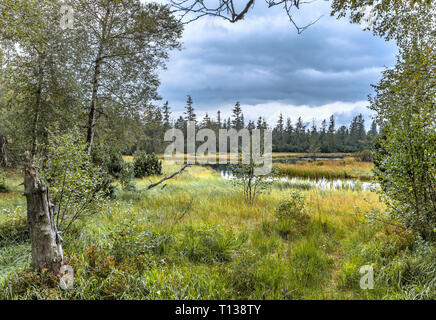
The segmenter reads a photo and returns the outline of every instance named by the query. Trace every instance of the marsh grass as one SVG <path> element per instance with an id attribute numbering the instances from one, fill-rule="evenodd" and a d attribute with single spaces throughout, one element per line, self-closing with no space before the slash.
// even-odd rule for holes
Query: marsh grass
<path id="1" fill-rule="evenodd" d="M 347 190 L 320 190 L 296 186 L 304 198 L 306 217 L 300 221 L 280 221 L 275 213 L 280 203 L 288 198 L 292 185 L 274 187 L 270 193 L 261 195 L 253 205 L 246 204 L 242 193 L 235 191 L 230 181 L 223 179 L 212 169 L 194 166 L 173 180 L 169 181 L 164 189 L 143 190 L 152 182 L 157 181 L 160 177 L 137 179 L 138 192 L 119 191 L 118 198 L 112 202 L 111 210 L 80 220 L 63 240 L 67 261 L 75 270 L 74 290 L 63 291 L 58 286 L 58 281 L 48 274 L 29 271 L 30 248 L 26 238 L 24 200 L 18 189 L 0 196 L 0 298 L 25 299 L 328 299 L 435 298 L 435 282 L 434 247 L 416 243 L 413 236 L 384 224 L 367 224 L 365 216 L 371 212 L 383 212 L 384 208 L 374 193 L 363 191 L 354 192 Z M 376 289 L 367 292 L 359 288 L 359 267 L 373 263 L 376 273 Z M 176 171 L 181 166 L 164 163 L 164 175 Z"/>
<path id="2" fill-rule="evenodd" d="M 278 164 L 278 169 L 279 175 L 291 178 L 295 177 L 313 179 L 357 179 L 363 181 L 370 181 L 372 178 L 372 174 L 373 164 L 368 162 L 363 162 L 351 160 L 338 161 L 324 160 L 322 161 L 303 161 L 296 164 Z"/>

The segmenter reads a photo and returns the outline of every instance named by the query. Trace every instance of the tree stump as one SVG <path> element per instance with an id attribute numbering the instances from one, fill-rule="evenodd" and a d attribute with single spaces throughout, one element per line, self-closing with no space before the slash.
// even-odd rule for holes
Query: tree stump
<path id="1" fill-rule="evenodd" d="M 49 189 L 37 178 L 37 172 L 33 165 L 32 157 L 27 153 L 28 160 L 25 169 L 25 194 L 27 201 L 27 216 L 32 252 L 32 266 L 35 270 L 48 269 L 57 275 L 63 263 L 62 239 L 57 229 L 56 222 L 54 218 L 54 210 L 49 198 Z"/>

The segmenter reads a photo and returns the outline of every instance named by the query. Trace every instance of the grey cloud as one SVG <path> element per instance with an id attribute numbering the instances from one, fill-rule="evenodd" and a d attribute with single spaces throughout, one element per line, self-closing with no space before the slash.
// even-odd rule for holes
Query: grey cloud
<path id="1" fill-rule="evenodd" d="M 210 110 L 239 101 L 244 104 L 254 105 L 274 101 L 296 105 L 304 105 L 317 106 L 339 101 L 351 103 L 364 100 L 371 91 L 370 84 L 377 82 L 380 77 L 380 68 L 394 64 L 395 46 L 362 31 L 356 26 L 327 16 L 300 36 L 290 27 L 283 28 L 271 19 L 271 26 L 264 20 L 263 29 L 227 31 L 218 25 L 202 24 L 197 38 L 192 35 L 195 24 L 190 25 L 190 36 L 185 42 L 183 51 L 172 54 L 167 71 L 162 74 L 162 86 L 160 92 L 164 100 L 169 100 L 175 111 L 182 111 L 187 94 L 192 94 L 197 110 Z M 283 12 L 256 9 L 253 13 L 253 17 L 277 18 Z M 250 23 L 242 20 L 241 24 Z"/>

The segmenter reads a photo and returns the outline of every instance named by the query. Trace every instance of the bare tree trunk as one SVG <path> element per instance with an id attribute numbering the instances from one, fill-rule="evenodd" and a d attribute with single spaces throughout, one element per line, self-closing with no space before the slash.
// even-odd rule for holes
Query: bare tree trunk
<path id="1" fill-rule="evenodd" d="M 38 144 L 38 125 L 40 116 L 42 97 L 43 75 L 43 71 L 42 62 L 43 58 L 40 54 L 39 59 L 40 63 L 38 71 L 38 83 L 35 95 L 36 97 L 36 102 L 35 106 L 33 123 L 32 134 L 32 156 L 36 155 Z"/>
<path id="2" fill-rule="evenodd" d="M 62 239 L 58 231 L 54 217 L 54 206 L 50 202 L 48 189 L 37 177 L 37 173 L 32 163 L 30 152 L 27 152 L 28 163 L 25 168 L 25 194 L 27 201 L 27 215 L 32 251 L 32 267 L 37 270 L 44 268 L 48 269 L 57 274 L 63 263 Z"/>
<path id="3" fill-rule="evenodd" d="M 0 166 L 4 167 L 8 167 L 9 163 L 8 162 L 7 151 L 7 147 L 8 141 L 6 136 L 0 136 Z"/>
<path id="4" fill-rule="evenodd" d="M 91 155 L 93 143 L 94 143 L 97 106 L 97 101 L 99 85 L 99 79 L 101 71 L 101 66 L 103 62 L 103 52 L 106 39 L 107 27 L 109 17 L 110 13 L 110 6 L 108 5 L 106 9 L 106 13 L 104 18 L 102 27 L 101 38 L 95 62 L 94 69 L 93 80 L 92 87 L 93 85 L 92 93 L 89 116 L 88 118 L 87 139 L 87 151 L 88 155 Z M 110 26 L 109 28 L 109 34 L 110 32 Z"/>

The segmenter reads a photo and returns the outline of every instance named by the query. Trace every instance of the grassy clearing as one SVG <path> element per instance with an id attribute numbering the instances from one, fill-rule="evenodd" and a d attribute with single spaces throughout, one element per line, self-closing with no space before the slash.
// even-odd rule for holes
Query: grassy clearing
<path id="1" fill-rule="evenodd" d="M 372 170 L 374 166 L 373 163 L 356 161 L 355 160 L 333 161 L 326 160 L 322 161 L 303 161 L 296 164 L 279 164 L 278 167 L 280 175 L 292 178 L 296 177 L 312 179 L 319 179 L 323 178 L 330 179 L 357 179 L 363 181 L 368 181 L 372 179 Z"/>
<path id="2" fill-rule="evenodd" d="M 68 291 L 59 290 L 57 279 L 46 273 L 37 274 L 28 270 L 30 252 L 25 227 L 24 199 L 17 188 L 9 194 L 0 195 L 0 290 L 0 298 L 27 299 L 290 299 L 328 299 L 435 298 L 435 249 L 416 242 L 411 236 L 392 226 L 384 224 L 367 225 L 365 215 L 373 211 L 381 212 L 385 209 L 374 192 L 326 191 L 301 188 L 306 204 L 307 218 L 300 221 L 277 219 L 276 210 L 280 202 L 288 197 L 290 189 L 274 187 L 270 193 L 261 196 L 253 206 L 247 205 L 241 192 L 235 192 L 230 182 L 223 179 L 213 170 L 196 166 L 190 168 L 163 189 L 157 188 L 147 192 L 120 192 L 110 211 L 81 220 L 63 241 L 68 263 L 75 269 L 75 289 Z M 359 288 L 360 266 L 369 264 L 374 266 L 376 279 L 374 290 L 364 291 Z M 145 188 L 151 181 L 158 181 L 158 176 L 136 181 L 139 189 Z M 164 164 L 164 173 L 173 172 L 181 166 Z M 194 202 L 186 215 L 182 215 L 192 198 Z"/>

